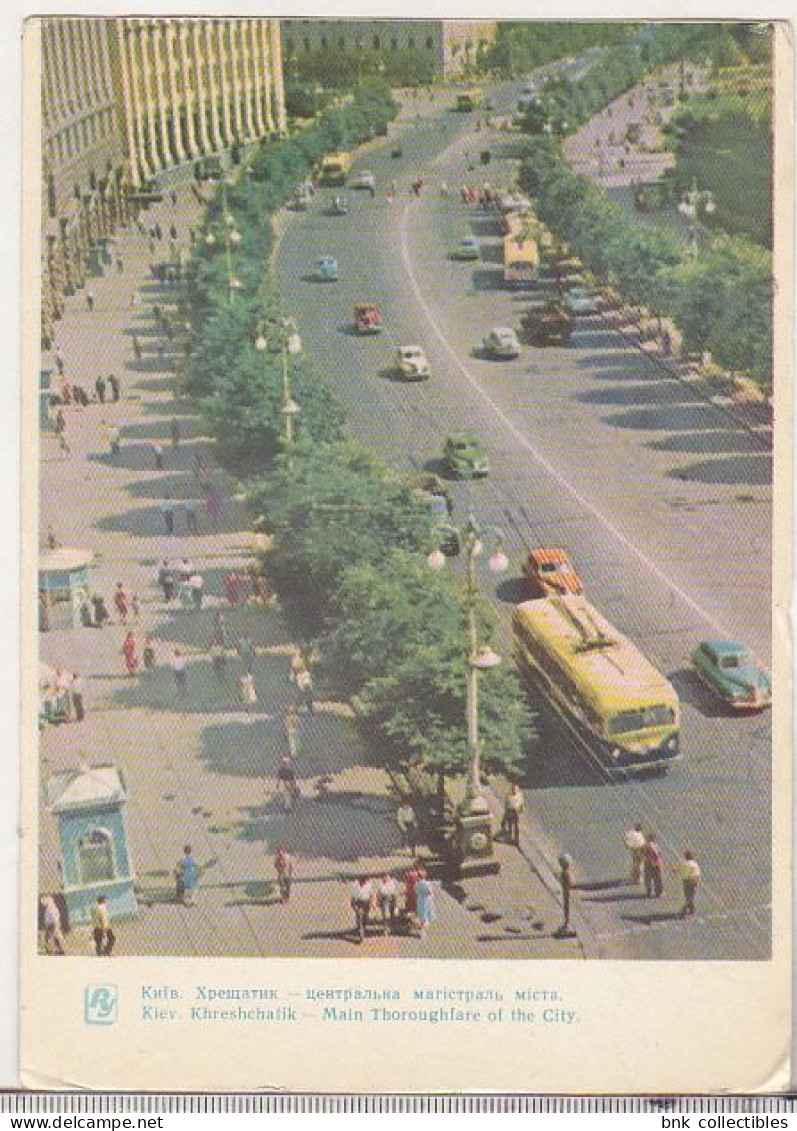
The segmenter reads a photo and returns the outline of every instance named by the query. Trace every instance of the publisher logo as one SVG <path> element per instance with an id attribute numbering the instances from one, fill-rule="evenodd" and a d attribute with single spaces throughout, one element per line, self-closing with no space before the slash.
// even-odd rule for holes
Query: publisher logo
<path id="1" fill-rule="evenodd" d="M 118 994 L 116 985 L 87 985 L 84 991 L 84 1019 L 86 1024 L 99 1025 L 109 1025 L 116 1022 L 118 1013 Z"/>

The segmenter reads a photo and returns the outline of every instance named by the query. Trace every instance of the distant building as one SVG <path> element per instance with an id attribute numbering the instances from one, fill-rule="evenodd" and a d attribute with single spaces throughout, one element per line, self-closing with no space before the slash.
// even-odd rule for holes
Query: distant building
<path id="1" fill-rule="evenodd" d="M 289 65 L 291 61 L 315 53 L 370 51 L 381 55 L 388 63 L 392 54 L 408 51 L 428 60 L 433 77 L 455 76 L 476 59 L 480 50 L 489 45 L 495 37 L 497 21 L 475 20 L 435 20 L 329 19 L 311 18 L 307 19 L 286 19 L 282 21 L 284 62 Z M 323 82 L 323 73 L 314 76 Z"/>
<path id="2" fill-rule="evenodd" d="M 279 20 L 267 18 L 126 18 L 44 17 L 35 25 L 41 36 L 41 79 L 44 257 L 42 331 L 45 342 L 52 340 L 53 323 L 61 314 L 64 296 L 83 284 L 90 257 L 129 215 L 129 193 L 166 168 L 286 129 Z"/>

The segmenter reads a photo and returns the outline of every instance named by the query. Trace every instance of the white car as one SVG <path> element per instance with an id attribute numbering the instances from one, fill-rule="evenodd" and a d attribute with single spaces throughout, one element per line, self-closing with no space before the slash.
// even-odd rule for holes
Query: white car
<path id="1" fill-rule="evenodd" d="M 513 329 L 505 327 L 495 327 L 483 338 L 483 348 L 488 357 L 498 359 L 514 359 L 520 355 L 520 345 L 516 334 Z"/>
<path id="2" fill-rule="evenodd" d="M 373 173 L 369 171 L 363 171 L 353 175 L 349 182 L 349 187 L 353 189 L 374 190 L 376 186 L 375 179 Z"/>
<path id="3" fill-rule="evenodd" d="M 399 347 L 396 358 L 397 369 L 406 380 L 421 380 L 429 377 L 431 373 L 429 362 L 424 351 L 418 345 L 404 345 Z"/>
<path id="4" fill-rule="evenodd" d="M 596 297 L 585 288 L 580 286 L 570 288 L 568 295 L 568 300 L 574 314 L 579 315 L 593 315 L 599 313 L 599 305 Z"/>

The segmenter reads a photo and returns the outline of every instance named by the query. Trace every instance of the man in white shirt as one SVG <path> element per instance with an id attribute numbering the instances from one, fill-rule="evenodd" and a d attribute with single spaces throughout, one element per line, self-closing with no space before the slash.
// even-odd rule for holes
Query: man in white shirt
<path id="1" fill-rule="evenodd" d="M 684 859 L 680 867 L 684 896 L 684 903 L 679 917 L 684 918 L 695 914 L 695 897 L 701 876 L 701 869 L 692 852 L 688 850 L 684 854 Z"/>
<path id="2" fill-rule="evenodd" d="M 398 886 L 395 878 L 386 873 L 380 877 L 377 887 L 377 897 L 383 922 L 383 930 L 385 935 L 392 933 L 396 914 L 398 891 Z"/>
<path id="3" fill-rule="evenodd" d="M 371 882 L 366 876 L 360 876 L 351 887 L 351 905 L 355 915 L 355 927 L 359 944 L 365 940 L 373 889 Z"/>
<path id="4" fill-rule="evenodd" d="M 642 883 L 645 840 L 642 823 L 636 823 L 633 828 L 625 834 L 624 843 L 631 856 L 631 867 L 629 883 L 635 885 Z"/>

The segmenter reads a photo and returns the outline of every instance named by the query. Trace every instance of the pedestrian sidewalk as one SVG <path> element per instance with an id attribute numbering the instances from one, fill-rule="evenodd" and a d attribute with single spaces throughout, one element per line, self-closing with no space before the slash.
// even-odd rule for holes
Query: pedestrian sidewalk
<path id="1" fill-rule="evenodd" d="M 168 310 L 175 297 L 172 287 L 152 279 L 151 260 L 161 261 L 163 240 L 152 246 L 146 229 L 158 223 L 166 233 L 174 224 L 183 251 L 200 216 L 196 199 L 187 183 L 142 215 L 142 223 L 119 233 L 115 245 L 125 270 L 112 266 L 87 283 L 95 301 L 90 311 L 83 291 L 70 298 L 55 339 L 68 379 L 92 392 L 97 376 L 121 378 L 120 402 L 66 408 L 69 453 L 46 435 L 41 442 L 41 532 L 51 526 L 61 545 L 86 547 L 95 554 L 90 586 L 105 597 L 113 622 L 101 628 L 55 629 L 41 635 L 42 661 L 81 673 L 86 683 L 86 720 L 44 729 L 39 750 L 42 776 L 79 765 L 113 762 L 123 771 L 128 794 L 126 816 L 140 909 L 136 919 L 116 925 L 118 954 L 484 957 L 576 957 L 578 944 L 551 938 L 561 916 L 558 905 L 515 850 L 499 845 L 502 873 L 489 888 L 475 882 L 439 890 L 437 920 L 425 938 L 377 933 L 357 946 L 347 889 L 357 874 L 404 873 L 410 861 L 402 852 L 386 775 L 373 767 L 348 709 L 319 695 L 316 711 L 301 713 L 295 762 L 303 798 L 287 813 L 277 795 L 275 771 L 288 746 L 284 719 L 296 693 L 288 675 L 293 647 L 276 607 L 254 601 L 233 607 L 226 600 L 224 578 L 253 562 L 252 527 L 232 484 L 213 465 L 212 445 L 190 405 L 175 395 L 171 346 L 152 309 Z M 184 609 L 166 601 L 156 581 L 162 559 L 189 559 L 205 581 L 202 608 Z M 196 457 L 201 455 L 224 502 L 218 521 L 199 505 L 197 533 L 187 531 L 183 504 L 198 495 Z M 245 632 L 255 644 L 256 708 L 248 712 L 238 697 L 235 640 Z M 175 899 L 174 868 L 189 843 L 202 872 L 196 907 L 185 907 Z M 41 809 L 41 890 L 60 887 L 54 820 Z M 129 627 L 142 647 L 145 633 L 152 634 L 156 655 L 154 670 L 128 676 L 120 652 Z M 272 857 L 281 844 L 296 858 L 295 886 L 287 906 L 277 899 Z M 139 616 L 126 626 L 114 621 L 112 594 L 119 580 L 139 603 Z M 214 671 L 208 649 L 218 624 L 222 612 L 228 639 L 226 664 Z M 174 647 L 187 656 L 185 693 L 178 687 L 168 664 Z M 67 953 L 91 954 L 89 931 L 80 927 L 67 936 Z M 168 533 L 159 504 L 168 494 L 176 503 L 175 531 Z M 115 425 L 122 432 L 119 456 L 109 453 L 106 430 Z M 171 444 L 172 421 L 180 423 L 180 445 Z M 163 447 L 163 468 L 155 458 L 155 444 Z"/>

